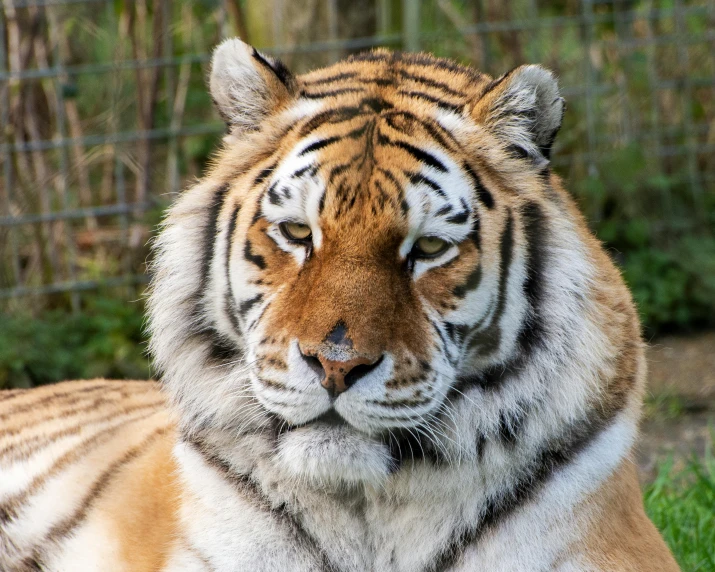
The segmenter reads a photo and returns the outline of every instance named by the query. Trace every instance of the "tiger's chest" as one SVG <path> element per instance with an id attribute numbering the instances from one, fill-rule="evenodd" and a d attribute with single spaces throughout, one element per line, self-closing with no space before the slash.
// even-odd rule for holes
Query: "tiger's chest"
<path id="1" fill-rule="evenodd" d="M 187 541 L 178 547 L 174 558 L 177 570 L 194 570 L 180 567 L 179 562 L 193 561 L 196 566 L 202 557 L 215 570 L 236 572 L 246 570 L 257 571 L 423 572 L 432 571 L 523 571 L 552 569 L 578 537 L 579 525 L 569 513 L 554 514 L 554 492 L 544 494 L 499 523 L 486 523 L 485 514 L 489 509 L 485 502 L 490 492 L 473 482 L 460 488 L 458 481 L 441 480 L 441 489 L 453 491 L 450 496 L 422 494 L 416 502 L 403 502 L 397 490 L 390 494 L 383 490 L 340 495 L 315 492 L 300 494 L 300 502 L 286 501 L 293 491 L 270 485 L 261 489 L 247 479 L 232 481 L 201 465 L 201 460 L 184 458 L 185 495 L 182 515 Z"/>

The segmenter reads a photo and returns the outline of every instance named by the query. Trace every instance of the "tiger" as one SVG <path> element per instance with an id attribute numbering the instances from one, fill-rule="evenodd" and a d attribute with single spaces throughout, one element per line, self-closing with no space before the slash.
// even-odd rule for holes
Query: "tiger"
<path id="1" fill-rule="evenodd" d="M 213 51 L 208 89 L 227 131 L 205 175 L 177 198 L 154 241 L 147 300 L 148 328 L 156 381 L 78 381 L 0 393 L 0 567 L 3 571 L 262 572 L 615 571 L 672 572 L 679 567 L 644 510 L 633 458 L 645 381 L 644 348 L 637 311 L 622 277 L 550 166 L 551 150 L 566 108 L 553 73 L 538 65 L 523 65 L 497 78 L 435 55 L 375 49 L 299 76 L 279 61 L 236 39 L 228 39 Z"/>

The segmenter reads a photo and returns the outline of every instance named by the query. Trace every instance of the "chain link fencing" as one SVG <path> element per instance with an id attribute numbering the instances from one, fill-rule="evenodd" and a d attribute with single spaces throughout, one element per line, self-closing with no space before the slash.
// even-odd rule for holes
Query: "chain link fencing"
<path id="1" fill-rule="evenodd" d="M 639 245 L 677 253 L 683 238 L 709 236 L 715 225 L 715 6 L 714 0 L 512 0 L 295 0 L 174 2 L 163 0 L 0 0 L 0 308 L 33 310 L 61 306 L 81 307 L 83 295 L 98 289 L 120 289 L 120 296 L 135 296 L 146 280 L 147 242 L 167 203 L 201 173 L 223 131 L 204 86 L 211 48 L 224 38 L 237 35 L 281 58 L 296 72 L 333 62 L 351 53 L 379 46 L 407 50 L 423 50 L 458 59 L 496 76 L 522 63 L 539 62 L 556 71 L 569 108 L 553 154 L 554 169 L 565 178 L 599 235 L 613 246 L 617 259 Z"/>

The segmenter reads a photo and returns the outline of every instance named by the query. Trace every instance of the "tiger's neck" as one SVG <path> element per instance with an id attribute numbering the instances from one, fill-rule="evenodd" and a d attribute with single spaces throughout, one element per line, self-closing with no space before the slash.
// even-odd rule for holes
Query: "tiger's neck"
<path id="1" fill-rule="evenodd" d="M 636 419 L 627 412 L 620 412 L 605 429 L 590 437 L 582 432 L 543 451 L 536 457 L 506 459 L 485 450 L 483 457 L 439 467 L 426 460 L 405 464 L 378 486 L 337 487 L 297 481 L 286 475 L 272 457 L 272 439 L 251 436 L 229 445 L 223 437 L 206 435 L 184 439 L 174 448 L 184 486 L 182 518 L 198 552 L 213 563 L 225 558 L 249 564 L 256 561 L 252 570 L 382 570 L 386 571 L 451 570 L 471 550 L 480 565 L 493 559 L 493 570 L 528 569 L 527 563 L 513 563 L 516 568 L 501 567 L 502 563 L 534 553 L 532 527 L 539 526 L 555 538 L 550 549 L 576 541 L 584 525 L 575 509 L 588 495 L 593 493 L 626 458 L 635 433 Z"/>

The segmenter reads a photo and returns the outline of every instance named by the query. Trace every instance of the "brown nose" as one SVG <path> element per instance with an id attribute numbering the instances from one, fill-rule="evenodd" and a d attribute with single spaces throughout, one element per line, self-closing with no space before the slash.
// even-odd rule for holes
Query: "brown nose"
<path id="1" fill-rule="evenodd" d="M 373 358 L 365 356 L 358 356 L 344 361 L 327 358 L 321 351 L 304 353 L 303 356 L 311 367 L 321 376 L 321 384 L 328 392 L 330 396 L 334 398 L 346 391 L 361 378 L 378 366 L 383 357 Z"/>
<path id="2" fill-rule="evenodd" d="M 333 399 L 346 391 L 362 377 L 377 367 L 382 360 L 382 357 L 374 357 L 358 352 L 348 334 L 348 330 L 345 322 L 339 321 L 320 344 L 306 347 L 299 346 L 301 354 L 308 364 L 321 377 L 321 384 L 328 392 Z"/>

